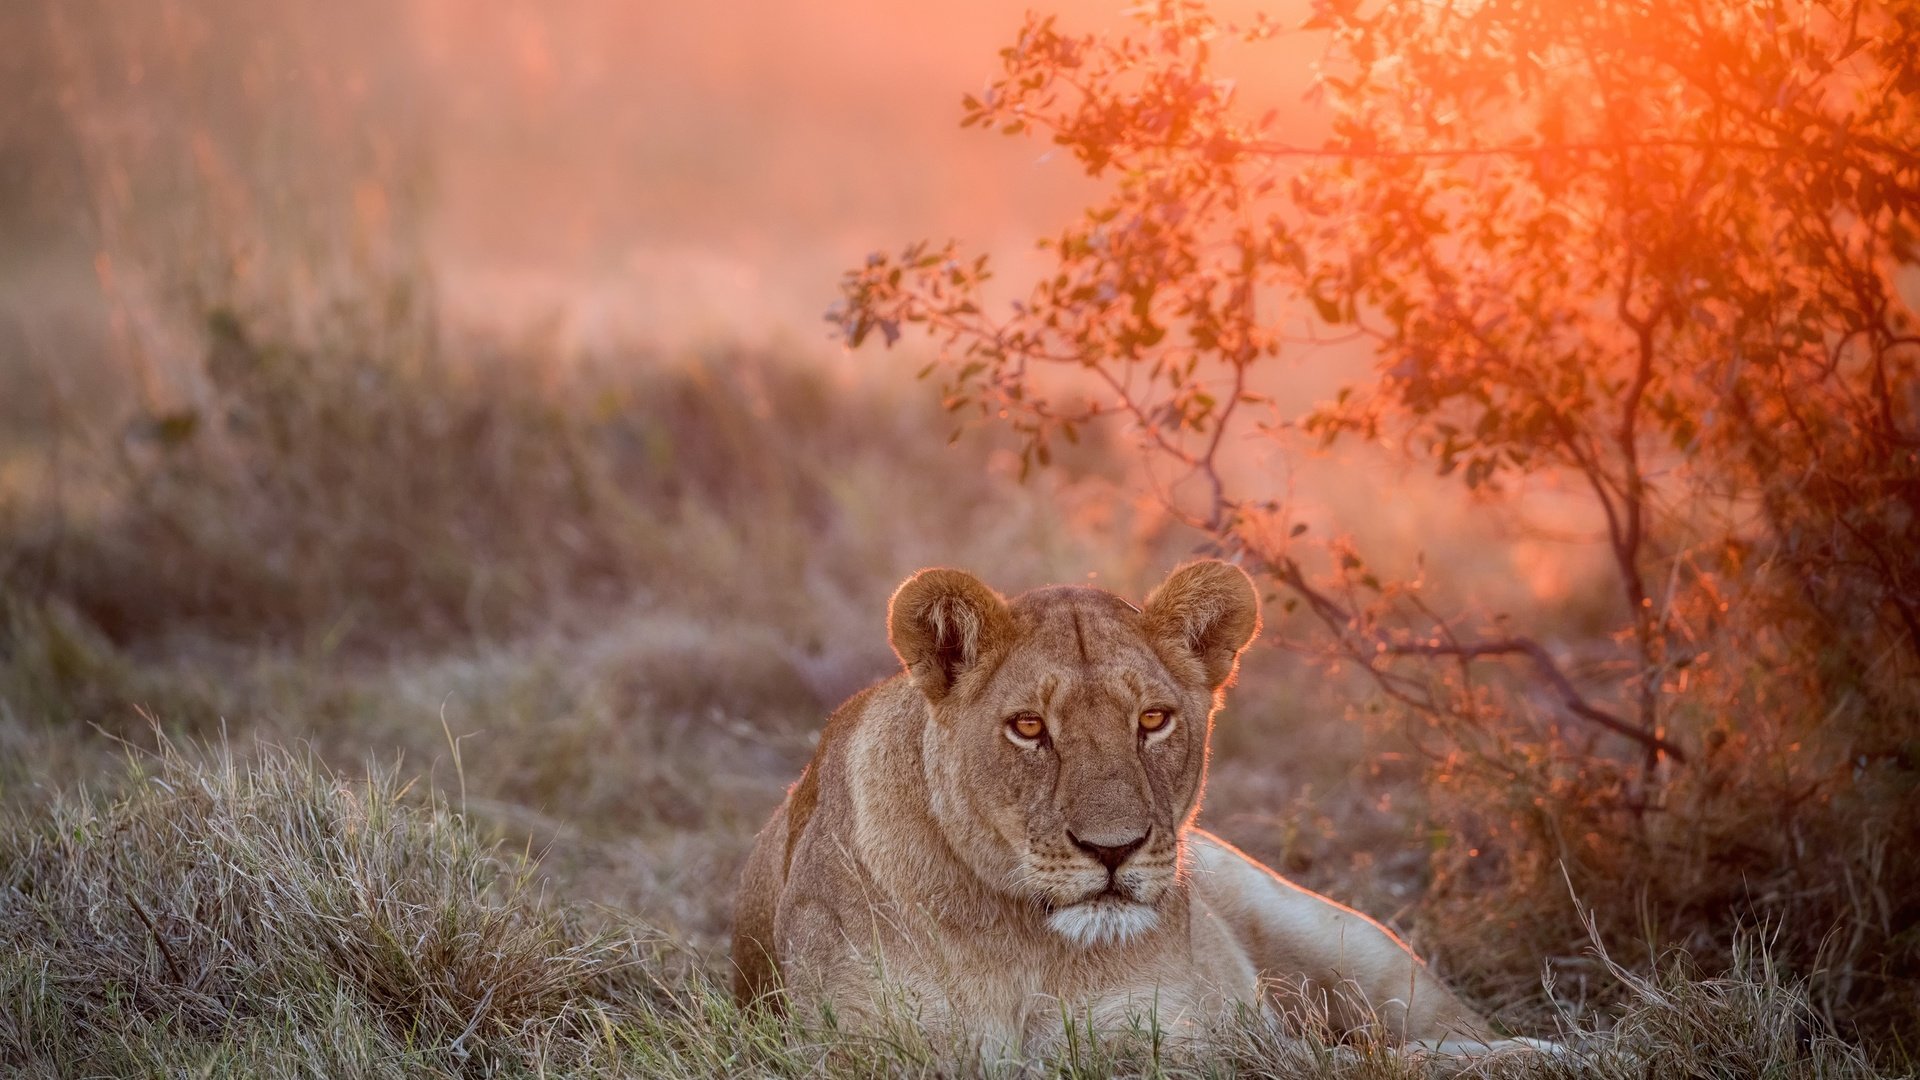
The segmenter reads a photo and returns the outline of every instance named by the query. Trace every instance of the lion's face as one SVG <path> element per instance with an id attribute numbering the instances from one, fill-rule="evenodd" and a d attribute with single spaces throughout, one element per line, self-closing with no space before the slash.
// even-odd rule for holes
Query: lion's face
<path id="1" fill-rule="evenodd" d="M 924 745 L 932 810 L 954 847 L 988 886 L 1035 904 L 1053 930 L 1080 945 L 1126 940 L 1155 926 L 1160 905 L 1179 880 L 1182 835 L 1201 798 L 1210 718 L 1242 648 L 1257 629 L 1257 600 L 1245 573 L 1224 563 L 1202 562 L 1178 570 L 1141 611 L 1100 590 L 1066 587 L 1037 590 L 1007 604 L 975 579 L 955 571 L 923 571 L 897 592 L 890 621 L 894 643 L 935 713 Z"/>

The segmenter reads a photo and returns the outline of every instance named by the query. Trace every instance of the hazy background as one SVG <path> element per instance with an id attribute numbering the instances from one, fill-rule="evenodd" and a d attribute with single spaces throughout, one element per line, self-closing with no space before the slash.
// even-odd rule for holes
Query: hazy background
<path id="1" fill-rule="evenodd" d="M 149 741 L 148 729 L 308 743 L 341 765 L 400 755 L 444 787 L 458 738 L 462 799 L 506 834 L 539 840 L 572 893 L 625 906 L 700 947 L 722 939 L 737 862 L 840 696 L 892 669 L 882 617 L 890 588 L 919 565 L 963 564 L 1005 590 L 1091 579 L 1139 598 L 1197 542 L 1167 522 L 1123 435 L 1090 445 L 1022 486 L 1003 438 L 978 433 L 950 449 L 931 387 L 912 382 L 925 346 L 845 355 L 822 319 L 841 272 L 875 249 L 955 235 L 999 258 L 1007 296 L 1037 263 L 1032 242 L 1071 218 L 1095 189 L 1045 143 L 961 130 L 959 96 L 982 87 L 1017 30 L 1025 3 L 544 3 L 39 0 L 0 13 L 0 390 L 0 583 L 10 590 L 0 794 L 31 802 L 64 782 L 98 783 L 120 737 Z M 1398 749 L 1363 746 L 1358 688 L 1261 649 L 1221 730 L 1209 820 L 1261 855 L 1390 919 L 1406 913 L 1422 874 L 1414 810 L 1393 785 Z M 1547 490 L 1528 503 L 1551 530 L 1461 498 L 1363 445 L 1326 458 L 1261 442 L 1235 465 L 1321 533 L 1355 532 L 1397 572 L 1429 558 L 1435 594 L 1506 612 L 1547 604 L 1570 633 L 1600 604 L 1590 529 Z M 1245 57 L 1221 45 L 1247 96 L 1283 108 L 1310 142 L 1320 121 L 1303 99 L 1317 45 L 1289 38 Z M 1332 350 L 1282 361 L 1277 392 L 1298 404 L 1324 394 L 1365 356 Z M 1064 22 L 1100 31 L 1124 18 L 1111 3 L 1052 4 Z"/>
<path id="2" fill-rule="evenodd" d="M 976 236 L 1001 249 L 1018 249 L 1072 207 L 1081 188 L 1070 162 L 1046 159 L 1044 146 L 988 139 L 958 129 L 958 96 L 981 85 L 1024 8 L 1000 3 L 905 8 L 885 3 L 673 5 L 601 2 L 473 6 L 436 0 L 330 5 L 215 3 L 10 4 L 6 24 L 5 104 L 0 115 L 8 267 L 15 320 L 62 284 L 80 291 L 97 251 L 145 257 L 182 242 L 176 219 L 195 214 L 229 242 L 277 249 L 350 246 L 355 234 L 412 245 L 434 265 L 450 315 L 514 324 L 559 313 L 571 334 L 604 343 L 609 334 L 678 343 L 708 339 L 765 341 L 814 353 L 825 335 L 820 319 L 839 271 L 868 250 L 919 234 Z M 1112 25 L 1117 15 L 1108 4 L 1067 4 L 1072 13 Z"/>
<path id="3" fill-rule="evenodd" d="M 399 274 L 432 289 L 433 318 L 444 327 L 540 344 L 549 366 L 635 347 L 664 356 L 721 345 L 771 351 L 861 380 L 887 380 L 921 366 L 919 342 L 898 353 L 844 357 L 822 318 L 842 269 L 912 239 L 957 237 L 999 258 L 1005 296 L 1039 266 L 1032 242 L 1068 221 L 1096 188 L 1044 142 L 960 129 L 958 97 L 981 87 L 1016 32 L 1024 5 L 503 3 L 479 9 L 449 0 L 310 5 L 163 0 L 152 3 L 19 3 L 0 14 L 0 35 L 20 44 L 0 59 L 0 322 L 0 363 L 7 374 L 4 414 L 23 432 L 63 409 L 107 419 L 137 400 L 160 412 L 204 397 L 197 309 L 217 300 L 301 320 L 374 275 Z M 1378 493 L 1421 486 L 1362 454 L 1327 464 L 1257 448 L 1247 458 L 1310 521 L 1410 544 L 1433 534 L 1432 513 L 1474 529 L 1485 515 L 1422 499 L 1415 510 Z M 1304 143 L 1317 138 L 1320 119 L 1303 97 L 1321 43 L 1301 36 L 1242 55 L 1223 41 L 1224 64 L 1250 102 L 1281 108 Z M 1281 364 L 1275 390 L 1291 405 L 1325 396 L 1360 356 L 1322 349 Z M 1557 600 L 1573 589 L 1563 549 L 1521 538 L 1511 569 Z M 1066 25 L 1106 31 L 1125 21 L 1114 4 L 1075 0 L 1053 6 Z M 1554 520 L 1560 534 L 1593 525 Z"/>

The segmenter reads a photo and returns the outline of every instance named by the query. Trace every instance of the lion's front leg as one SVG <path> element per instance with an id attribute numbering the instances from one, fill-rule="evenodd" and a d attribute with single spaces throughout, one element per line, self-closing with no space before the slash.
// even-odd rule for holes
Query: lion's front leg
<path id="1" fill-rule="evenodd" d="M 1344 1031 L 1380 1026 L 1396 1042 L 1437 1047 L 1484 1045 L 1491 1039 L 1487 1023 L 1457 998 L 1396 936 L 1371 918 L 1287 881 L 1213 834 L 1195 828 L 1188 839 L 1194 893 L 1234 930 L 1265 981 L 1297 984 L 1304 980 L 1307 989 L 1325 999 L 1331 1021 Z"/>

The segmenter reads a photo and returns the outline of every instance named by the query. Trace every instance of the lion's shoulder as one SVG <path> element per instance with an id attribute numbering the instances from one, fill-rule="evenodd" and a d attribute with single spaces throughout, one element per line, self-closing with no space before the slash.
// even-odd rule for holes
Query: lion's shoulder
<path id="1" fill-rule="evenodd" d="M 891 754 L 869 755 L 860 778 L 850 776 L 854 746 L 863 730 L 878 727 L 889 729 L 868 742 L 898 743 L 925 719 L 925 701 L 903 673 L 875 683 L 849 697 L 831 713 L 821 731 L 810 760 L 790 789 L 782 810 L 787 818 L 780 856 L 783 875 L 790 868 L 802 836 L 829 805 L 843 808 L 850 802 L 851 784 L 912 782 L 912 778 L 896 775 L 901 767 Z"/>
<path id="2" fill-rule="evenodd" d="M 790 869 L 794 849 L 819 806 L 822 792 L 822 778 L 828 759 L 843 750 L 862 720 L 866 717 L 869 707 L 889 683 L 902 680 L 896 677 L 869 686 L 846 700 L 830 715 L 820 734 L 812 757 L 799 778 L 790 789 L 786 806 L 787 827 L 782 861 L 783 871 Z"/>

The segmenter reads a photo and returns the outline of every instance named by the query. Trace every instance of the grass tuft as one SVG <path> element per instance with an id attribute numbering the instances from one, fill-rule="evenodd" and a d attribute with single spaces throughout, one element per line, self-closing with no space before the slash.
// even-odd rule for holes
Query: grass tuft
<path id="1" fill-rule="evenodd" d="M 110 802 L 67 797 L 0 833 L 0 995 L 19 1006 L 0 1012 L 0 1060 L 46 1073 L 157 1074 L 183 1067 L 309 1056 L 317 1070 L 345 1063 L 415 1065 L 461 1073 L 527 1066 L 564 1053 L 657 942 L 640 929 L 589 930 L 576 915 L 547 903 L 532 886 L 528 863 L 498 853 L 443 803 L 415 793 L 384 769 L 363 782 L 342 780 L 307 756 L 275 750 L 242 768 L 225 752 L 203 765 L 165 741 L 156 756 L 135 758 L 125 795 Z"/>

